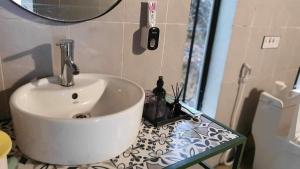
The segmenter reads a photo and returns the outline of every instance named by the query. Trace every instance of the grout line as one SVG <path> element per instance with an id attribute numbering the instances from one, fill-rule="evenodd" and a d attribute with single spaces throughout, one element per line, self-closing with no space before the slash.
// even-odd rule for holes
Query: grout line
<path id="1" fill-rule="evenodd" d="M 252 28 L 267 29 L 269 28 L 269 24 L 268 26 L 254 26 L 248 25 L 234 24 L 233 26 L 237 27 Z M 295 29 L 300 29 L 300 26 L 280 26 L 278 27 L 271 27 L 274 28 L 280 28 Z"/>
<path id="2" fill-rule="evenodd" d="M 71 38 L 71 36 L 70 33 L 71 35 L 70 30 L 70 25 L 67 25 L 66 38 L 69 39 Z"/>
<path id="3" fill-rule="evenodd" d="M 188 26 L 188 24 L 186 23 L 179 23 L 173 22 L 175 23 L 171 22 L 166 22 L 163 24 L 172 25 L 184 26 Z"/>
<path id="4" fill-rule="evenodd" d="M 126 20 L 125 16 L 123 16 L 122 29 L 122 42 L 121 57 L 121 70 L 120 75 L 122 80 L 124 77 L 123 77 L 124 75 L 124 56 L 125 40 L 125 18 Z M 123 7 L 124 13 L 126 10 L 126 3 L 124 3 Z"/>
<path id="5" fill-rule="evenodd" d="M 123 23 L 128 24 L 138 24 L 138 25 L 141 23 L 137 22 L 121 21 L 96 21 L 92 20 L 88 22 L 104 23 L 119 24 Z M 187 23 L 173 22 L 156 22 L 156 24 L 163 24 L 178 25 L 188 25 Z"/>
<path id="6" fill-rule="evenodd" d="M 296 30 L 300 29 L 300 27 L 298 26 L 283 26 L 278 28 L 287 29 L 298 29 Z"/>
<path id="7" fill-rule="evenodd" d="M 278 61 L 279 60 L 275 60 L 276 63 L 275 64 L 274 69 L 271 74 L 272 79 L 273 78 L 276 78 L 276 72 L 277 74 L 276 70 L 278 67 Z M 280 28 L 280 35 L 281 33 L 280 37 L 282 38 L 285 37 L 287 30 L 286 28 Z M 279 54 L 279 56 L 277 56 L 278 58 L 276 59 L 280 59 L 279 58 L 282 51 L 282 48 L 280 48 L 280 44 L 279 43 L 279 48 L 276 49 L 279 51 L 277 51 Z M 282 43 L 281 41 L 280 43 Z M 282 81 L 284 81 L 283 79 Z"/>
<path id="8" fill-rule="evenodd" d="M 121 70 L 120 75 L 123 80 L 123 78 L 124 74 L 123 76 L 124 68 L 124 53 L 125 39 L 125 23 L 123 23 L 122 27 L 123 31 L 122 29 L 123 34 L 122 32 L 123 36 L 122 34 L 122 43 L 121 58 L 122 56 L 121 61 Z"/>
<path id="9" fill-rule="evenodd" d="M 251 17 L 251 21 L 249 26 L 252 27 L 254 26 L 255 21 L 257 18 L 256 19 L 257 15 L 257 8 L 256 4 L 253 5 L 255 5 L 253 9 L 253 13 Z"/>
<path id="10" fill-rule="evenodd" d="M 253 32 L 251 31 L 253 31 L 250 27 L 248 31 L 249 31 L 249 33 L 247 39 L 246 45 L 247 45 L 244 51 L 244 52 L 243 56 L 244 55 L 242 60 L 244 61 L 242 62 L 246 62 L 246 61 L 248 57 L 248 52 L 250 48 L 250 45 L 249 45 L 251 41 L 252 35 Z M 250 66 L 252 66 L 251 64 Z"/>
<path id="11" fill-rule="evenodd" d="M 162 71 L 164 62 L 165 49 L 166 35 L 167 27 L 167 23 L 165 23 L 164 26 L 164 32 L 162 48 L 161 64 L 160 67 L 160 75 L 162 75 Z M 168 15 L 169 5 L 170 0 L 168 0 L 167 3 L 166 14 L 165 18 L 165 22 L 167 22 Z"/>
<path id="12" fill-rule="evenodd" d="M 141 23 L 137 22 L 133 22 L 123 21 L 125 22 L 119 21 L 99 21 L 91 20 L 87 22 L 94 23 L 101 23 L 116 24 L 124 24 L 122 23 L 129 24 L 134 24 L 138 25 Z M 171 22 L 158 22 L 155 24 L 160 24 L 175 25 L 180 25 L 184 26 L 188 25 L 187 23 Z M 10 22 L 10 20 L 17 21 L 30 22 L 29 20 L 23 19 L 25 20 L 13 19 L 4 19 L 0 18 L 0 21 L 5 21 L 9 20 Z M 47 21 L 43 22 L 45 23 L 36 23 L 39 24 L 47 24 Z M 75 24 L 71 24 L 74 25 L 75 25 Z M 65 25 L 68 26 L 70 25 Z M 75 23 L 77 24 L 79 23 Z M 300 28 L 299 26 L 298 28 Z"/>
<path id="13" fill-rule="evenodd" d="M 87 22 L 96 23 L 104 23 L 117 24 L 121 24 L 125 22 L 121 21 L 103 21 L 95 20 L 91 20 Z M 137 22 L 136 24 L 138 24 Z"/>
<path id="14" fill-rule="evenodd" d="M 2 57 L 0 57 L 0 64 L 1 70 L 0 68 L 1 73 L 2 87 L 2 89 L 0 89 L 1 90 L 3 90 L 6 89 L 4 81 L 4 77 L 3 68 L 2 61 Z"/>

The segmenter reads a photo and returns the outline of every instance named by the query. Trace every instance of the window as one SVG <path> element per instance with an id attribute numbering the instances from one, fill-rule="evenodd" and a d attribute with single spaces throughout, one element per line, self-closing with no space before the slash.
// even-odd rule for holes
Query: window
<path id="1" fill-rule="evenodd" d="M 298 68 L 298 72 L 295 80 L 293 89 L 300 89 L 300 76 L 299 78 L 300 74 L 300 68 Z"/>
<path id="2" fill-rule="evenodd" d="M 184 54 L 183 77 L 182 81 L 184 81 L 185 86 L 183 96 L 183 101 L 190 106 L 195 108 L 199 110 L 202 106 L 202 102 L 207 78 L 210 58 L 216 25 L 220 3 L 220 0 L 192 0 L 190 14 L 186 47 Z"/>

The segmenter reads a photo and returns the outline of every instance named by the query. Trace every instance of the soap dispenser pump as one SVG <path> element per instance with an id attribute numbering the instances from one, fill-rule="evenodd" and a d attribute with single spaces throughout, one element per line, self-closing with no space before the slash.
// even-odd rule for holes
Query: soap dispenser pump
<path id="1" fill-rule="evenodd" d="M 158 78 L 156 85 L 158 85 L 153 89 L 152 93 L 153 92 L 156 96 L 165 98 L 166 94 L 166 92 L 164 88 L 163 87 L 164 83 L 163 78 L 163 76 L 159 76 L 159 80 Z"/>

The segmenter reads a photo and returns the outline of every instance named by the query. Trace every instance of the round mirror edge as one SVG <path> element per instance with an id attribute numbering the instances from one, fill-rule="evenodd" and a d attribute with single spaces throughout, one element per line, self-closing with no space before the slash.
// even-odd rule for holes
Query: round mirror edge
<path id="1" fill-rule="evenodd" d="M 13 3 L 13 4 L 29 13 L 42 18 L 52 21 L 63 23 L 78 23 L 87 21 L 95 19 L 100 17 L 106 14 L 116 7 L 122 0 L 118 0 L 107 10 L 101 14 L 94 17 L 88 19 L 76 20 L 72 21 L 74 20 L 61 20 L 53 18 L 40 15 L 36 13 L 32 12 L 28 10 L 22 6 L 16 3 L 12 0 L 9 1 Z"/>

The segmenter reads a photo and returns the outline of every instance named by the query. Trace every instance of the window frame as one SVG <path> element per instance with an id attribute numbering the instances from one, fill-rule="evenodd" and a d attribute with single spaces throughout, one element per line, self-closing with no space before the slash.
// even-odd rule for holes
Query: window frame
<path id="1" fill-rule="evenodd" d="M 207 83 L 208 76 L 211 58 L 212 57 L 213 45 L 214 43 L 217 26 L 219 15 L 220 8 L 221 4 L 221 0 L 214 0 L 213 8 L 212 11 L 211 20 L 209 28 L 206 49 L 202 71 L 201 79 L 199 85 L 199 89 L 197 105 L 197 110 L 201 110 L 203 103 L 204 96 Z M 193 54 L 194 46 L 194 37 L 195 39 L 197 25 L 199 18 L 198 19 L 199 8 L 201 4 L 201 0 L 197 0 L 196 8 L 195 12 L 196 12 L 193 23 L 194 22 L 193 26 L 192 35 L 189 52 L 188 62 L 187 65 L 187 69 L 184 81 L 183 99 L 183 102 L 185 102 L 187 89 L 187 85 L 189 81 L 189 76 Z"/>
<path id="2" fill-rule="evenodd" d="M 300 76 L 299 78 L 300 74 L 300 68 L 299 66 L 296 78 L 294 82 L 293 89 L 300 89 Z"/>

